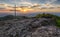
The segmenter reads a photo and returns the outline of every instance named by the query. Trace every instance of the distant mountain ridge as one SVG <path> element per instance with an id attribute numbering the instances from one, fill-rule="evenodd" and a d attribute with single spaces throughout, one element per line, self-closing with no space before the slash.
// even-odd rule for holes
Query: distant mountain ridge
<path id="1" fill-rule="evenodd" d="M 59 13 L 55 12 L 54 13 L 50 12 L 38 12 L 32 13 L 30 12 L 26 14 L 24 14 L 17 12 L 17 15 L 20 16 L 36 16 L 37 14 L 41 14 L 46 13 L 47 14 L 51 14 L 55 15 L 60 16 L 60 13 L 58 12 Z M 14 15 L 14 12 L 8 13 L 10 12 L 6 13 L 2 13 L 4 12 L 0 13 L 0 17 L 6 16 L 9 15 Z"/>

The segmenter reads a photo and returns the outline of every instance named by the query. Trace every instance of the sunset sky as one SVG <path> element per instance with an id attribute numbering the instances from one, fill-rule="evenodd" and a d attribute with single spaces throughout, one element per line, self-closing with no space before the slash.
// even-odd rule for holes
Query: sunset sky
<path id="1" fill-rule="evenodd" d="M 37 12 L 60 12 L 60 0 L 0 0 L 0 14 L 1 12 L 5 12 L 9 13 L 7 12 L 11 13 L 10 12 L 15 10 L 15 4 L 16 6 L 16 11 L 21 13 L 25 13 L 34 12 L 32 13 Z"/>

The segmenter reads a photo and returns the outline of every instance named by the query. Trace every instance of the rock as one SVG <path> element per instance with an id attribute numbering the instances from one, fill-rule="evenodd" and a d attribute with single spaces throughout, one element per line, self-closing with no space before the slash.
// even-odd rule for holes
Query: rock
<path id="1" fill-rule="evenodd" d="M 42 18 L 37 19 L 33 18 L 35 19 L 30 19 L 18 20 L 17 21 L 13 20 L 9 20 L 2 22 L 3 23 L 5 24 L 3 26 L 1 23 L 0 21 L 0 23 L 2 26 L 0 26 L 0 37 L 60 37 L 60 28 L 57 28 L 55 25 L 55 23 L 52 19 Z"/>

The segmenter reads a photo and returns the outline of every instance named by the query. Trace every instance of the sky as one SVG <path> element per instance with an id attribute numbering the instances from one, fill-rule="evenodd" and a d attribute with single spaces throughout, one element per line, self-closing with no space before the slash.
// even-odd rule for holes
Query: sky
<path id="1" fill-rule="evenodd" d="M 11 11 L 15 11 L 15 7 L 16 9 L 17 12 L 25 14 L 31 12 L 31 13 L 40 12 L 58 12 L 56 13 L 60 12 L 60 0 L 0 0 L 0 13 L 3 13 L 1 12 L 6 13 L 11 13 Z M 16 8 L 15 6 L 16 4 Z"/>

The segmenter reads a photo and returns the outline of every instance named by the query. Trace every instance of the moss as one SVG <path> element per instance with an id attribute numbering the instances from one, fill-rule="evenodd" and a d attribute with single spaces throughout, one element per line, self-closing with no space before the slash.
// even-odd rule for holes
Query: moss
<path id="1" fill-rule="evenodd" d="M 55 20 L 54 21 L 56 22 L 56 26 L 59 27 L 60 27 L 60 16 L 58 16 L 50 14 L 39 14 L 34 17 L 39 18 L 54 18 Z"/>
<path id="2" fill-rule="evenodd" d="M 60 27 L 60 19 L 57 19 L 56 22 L 57 25 L 55 26 Z"/>

